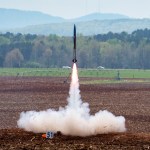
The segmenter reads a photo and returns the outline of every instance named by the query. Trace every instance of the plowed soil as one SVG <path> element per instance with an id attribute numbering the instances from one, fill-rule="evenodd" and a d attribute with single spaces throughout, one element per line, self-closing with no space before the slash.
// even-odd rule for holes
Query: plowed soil
<path id="1" fill-rule="evenodd" d="M 29 132 L 25 132 L 17 127 L 17 121 L 21 112 L 24 111 L 34 110 L 38 111 L 53 108 L 57 110 L 60 106 L 64 107 L 67 103 L 68 92 L 70 84 L 62 82 L 66 79 L 62 78 L 28 77 L 1 77 L 0 80 L 0 150 L 34 150 L 69 149 L 80 149 L 84 150 L 89 149 L 115 149 L 113 150 L 122 149 L 129 149 L 134 150 L 150 149 L 150 83 L 140 83 L 108 84 L 91 84 L 85 85 L 81 84 L 80 87 L 82 100 L 89 103 L 91 111 L 91 114 L 93 114 L 100 110 L 107 110 L 118 116 L 124 116 L 126 119 L 126 123 L 127 133 L 119 133 L 103 134 L 94 136 L 84 137 L 77 137 L 65 136 L 60 134 L 56 134 L 53 139 L 42 139 L 42 134 L 38 134 Z M 87 78 L 82 78 L 79 80 L 92 80 Z"/>

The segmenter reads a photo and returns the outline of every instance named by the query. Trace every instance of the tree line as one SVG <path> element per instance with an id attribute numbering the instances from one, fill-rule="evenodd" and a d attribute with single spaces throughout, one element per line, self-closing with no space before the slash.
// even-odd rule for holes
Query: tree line
<path id="1" fill-rule="evenodd" d="M 110 32 L 106 34 L 101 34 L 90 36 L 77 35 L 77 53 L 78 67 L 85 68 L 97 68 L 98 66 L 102 66 L 106 68 L 113 68 L 150 69 L 150 29 L 145 29 L 143 30 L 137 30 L 129 34 L 125 32 L 118 33 L 114 33 Z M 48 68 L 53 67 L 71 66 L 72 65 L 71 61 L 73 56 L 73 38 L 71 37 L 52 35 L 47 36 L 41 35 L 23 34 L 17 33 L 19 34 L 13 34 L 8 32 L 4 34 L 0 34 L 0 67 L 44 67 Z"/>

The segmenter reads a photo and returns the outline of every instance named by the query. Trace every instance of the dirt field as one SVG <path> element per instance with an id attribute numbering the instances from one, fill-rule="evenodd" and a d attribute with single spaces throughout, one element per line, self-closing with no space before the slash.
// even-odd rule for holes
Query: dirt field
<path id="1" fill-rule="evenodd" d="M 107 110 L 111 112 L 116 115 L 123 115 L 126 119 L 126 123 L 127 133 L 116 133 L 103 135 L 99 135 L 87 137 L 76 137 L 66 136 L 58 134 L 52 139 L 42 139 L 41 134 L 37 134 L 23 131 L 17 128 L 17 121 L 19 118 L 20 112 L 24 111 L 35 110 L 45 110 L 49 108 L 53 108 L 57 110 L 60 106 L 64 106 L 67 104 L 67 100 L 69 88 L 70 84 L 63 84 L 64 78 L 28 78 L 18 77 L 14 78 L 4 77 L 0 79 L 0 150 L 6 150 L 10 149 L 21 150 L 29 150 L 68 149 L 96 149 L 94 150 L 101 149 L 136 149 L 134 150 L 150 149 L 150 83 L 139 83 L 117 84 L 80 85 L 82 100 L 90 104 L 91 114 L 92 114 L 100 110 Z M 85 79 L 81 78 L 80 80 L 91 80 L 87 78 Z"/>

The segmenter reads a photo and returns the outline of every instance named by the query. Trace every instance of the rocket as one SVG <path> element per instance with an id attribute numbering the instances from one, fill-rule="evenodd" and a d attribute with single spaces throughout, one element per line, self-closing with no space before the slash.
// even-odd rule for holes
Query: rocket
<path id="1" fill-rule="evenodd" d="M 73 54 L 73 58 L 72 62 L 75 63 L 77 62 L 76 55 L 76 27 L 74 23 L 74 30 L 73 37 L 74 45 Z"/>

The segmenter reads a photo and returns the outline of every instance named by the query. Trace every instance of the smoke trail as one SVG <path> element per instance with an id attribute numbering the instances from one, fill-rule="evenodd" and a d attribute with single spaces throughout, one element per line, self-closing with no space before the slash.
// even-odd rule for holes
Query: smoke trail
<path id="1" fill-rule="evenodd" d="M 23 128 L 24 130 L 39 133 L 50 131 L 55 131 L 53 132 L 61 131 L 61 133 L 65 135 L 86 136 L 99 134 L 103 133 L 118 132 L 122 132 L 126 131 L 125 124 L 125 118 L 121 116 L 116 117 L 111 113 L 106 110 L 97 112 L 95 115 L 90 115 L 90 111 L 88 103 L 83 103 L 80 96 L 78 77 L 77 68 L 75 63 L 74 62 L 72 73 L 72 79 L 70 87 L 68 102 L 68 105 L 64 108 L 60 107 L 58 111 L 52 110 L 54 109 L 49 109 L 45 111 L 41 111 L 39 112 L 33 111 L 23 112 L 20 114 L 20 118 L 17 122 L 19 128 Z"/>

